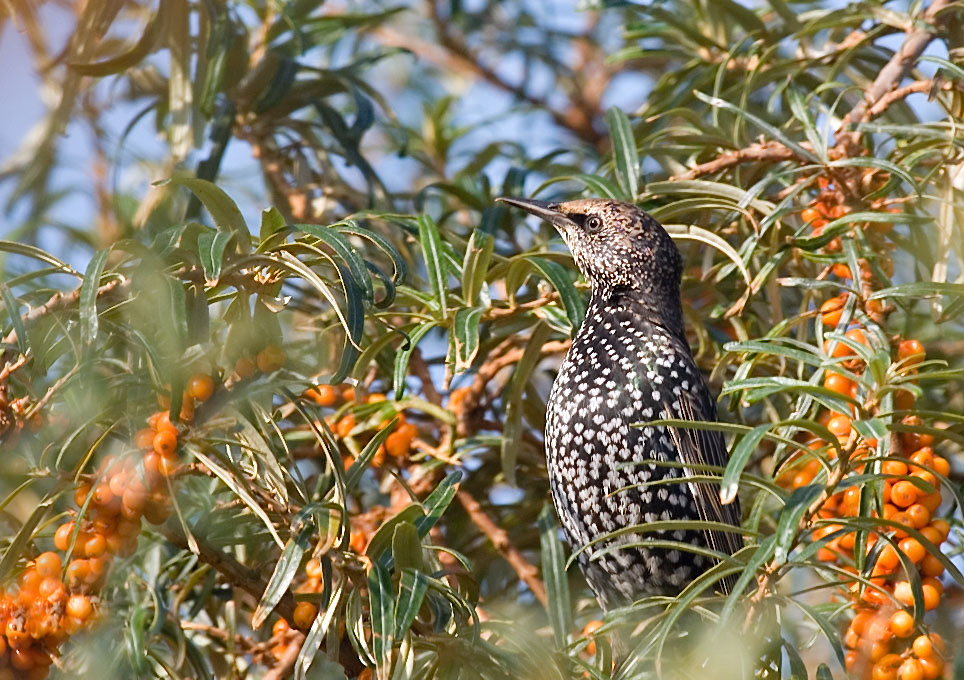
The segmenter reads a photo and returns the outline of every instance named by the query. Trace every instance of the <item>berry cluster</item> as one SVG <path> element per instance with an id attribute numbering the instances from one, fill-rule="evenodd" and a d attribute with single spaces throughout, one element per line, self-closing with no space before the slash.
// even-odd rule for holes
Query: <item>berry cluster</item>
<path id="1" fill-rule="evenodd" d="M 153 524 L 162 524 L 172 511 L 168 479 L 179 465 L 177 450 L 179 432 L 166 411 L 158 411 L 148 418 L 148 427 L 135 433 L 133 443 L 138 453 L 132 456 L 104 458 L 95 474 L 87 477 L 74 491 L 73 500 L 77 507 L 72 517 L 56 529 L 53 540 L 56 551 L 44 552 L 35 558 L 20 575 L 18 590 L 0 595 L 0 623 L 3 633 L 0 637 L 0 670 L 8 664 L 17 677 L 41 678 L 46 676 L 60 645 L 69 636 L 92 622 L 101 604 L 95 594 L 103 583 L 113 557 L 131 556 L 136 549 L 142 518 Z M 198 373 L 190 379 L 182 399 L 181 420 L 191 420 L 196 403 L 204 402 L 214 394 L 215 386 L 213 377 Z"/>
<path id="2" fill-rule="evenodd" d="M 852 573 L 845 596 L 853 602 L 854 614 L 843 637 L 848 671 L 867 680 L 931 680 L 942 676 L 947 659 L 942 639 L 914 618 L 915 595 L 912 580 L 920 579 L 923 611 L 935 610 L 942 598 L 944 565 L 924 541 L 938 547 L 947 540 L 951 525 L 936 515 L 942 502 L 940 480 L 950 473 L 950 463 L 933 451 L 934 436 L 915 431 L 923 423 L 918 415 L 903 415 L 900 434 L 891 437 L 887 458 L 876 458 L 877 440 L 859 434 L 853 423 L 859 408 L 852 405 L 848 414 L 823 409 L 818 418 L 848 457 L 842 462 L 829 442 L 818 439 L 807 442 L 814 453 L 797 457 L 777 479 L 785 487 L 798 488 L 811 484 L 823 470 L 843 465 L 846 471 L 883 477 L 881 510 L 870 509 L 870 516 L 885 520 L 861 540 L 846 519 L 862 516 L 861 503 L 872 490 L 863 484 L 847 485 L 847 479 L 823 502 L 810 537 L 821 544 L 816 556 L 820 561 L 836 565 L 839 573 Z M 880 394 L 862 394 L 860 380 L 866 368 L 855 347 L 870 347 L 869 330 L 856 322 L 842 333 L 849 343 L 833 338 L 824 342 L 824 353 L 841 368 L 824 373 L 824 388 L 858 402 L 863 416 L 880 410 Z M 827 220 L 850 212 L 842 203 L 833 203 L 834 189 L 824 181 L 816 205 L 801 214 L 818 236 Z M 894 369 L 903 379 L 914 375 L 926 356 L 922 344 L 913 338 L 893 342 Z M 840 332 L 850 292 L 823 301 L 818 313 L 824 328 Z M 893 393 L 893 409 L 898 412 L 912 411 L 916 399 L 911 391 L 900 388 Z M 863 295 L 855 302 L 866 315 L 887 313 L 880 303 Z M 864 293 L 874 285 L 874 275 L 862 260 L 860 278 Z M 836 263 L 830 272 L 842 279 L 853 278 L 848 265 Z M 885 223 L 866 225 L 879 233 L 888 233 L 891 224 Z M 829 253 L 841 250 L 832 240 L 823 250 Z"/>
<path id="3" fill-rule="evenodd" d="M 336 408 L 335 412 L 325 417 L 325 421 L 329 428 L 339 439 L 346 440 L 367 433 L 371 434 L 371 422 L 359 423 L 355 408 L 359 404 L 354 387 L 347 385 L 336 386 L 330 385 L 320 385 L 304 391 L 304 397 L 325 408 Z M 372 458 L 371 466 L 377 469 L 383 466 L 388 457 L 400 464 L 408 458 L 414 441 L 418 434 L 417 426 L 411 422 L 407 421 L 404 413 L 398 412 L 398 421 L 394 428 Z M 372 405 L 386 401 L 386 395 L 378 392 L 369 394 L 360 403 Z M 343 457 L 346 469 L 354 462 L 354 457 L 349 453 Z M 380 421 L 379 428 L 384 427 L 392 419 L 390 415 Z"/>

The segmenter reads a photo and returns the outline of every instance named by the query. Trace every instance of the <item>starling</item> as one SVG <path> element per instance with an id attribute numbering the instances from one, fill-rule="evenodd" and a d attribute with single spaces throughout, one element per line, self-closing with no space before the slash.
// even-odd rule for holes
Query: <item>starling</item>
<path id="1" fill-rule="evenodd" d="M 680 292 L 682 258 L 672 239 L 656 220 L 636 206 L 611 200 L 587 199 L 559 203 L 499 198 L 548 221 L 560 232 L 592 290 L 587 314 L 556 377 L 549 398 L 546 425 L 547 464 L 553 502 L 571 547 L 581 549 L 577 561 L 601 605 L 606 609 L 629 604 L 645 596 L 675 594 L 716 563 L 713 557 L 668 545 L 647 547 L 647 541 L 669 541 L 732 555 L 743 543 L 738 531 L 679 529 L 635 533 L 629 528 L 667 520 L 706 520 L 740 526 L 739 503 L 722 504 L 717 483 L 671 480 L 707 474 L 701 465 L 726 466 L 727 454 L 721 432 L 662 426 L 633 426 L 660 419 L 716 421 L 715 402 L 693 358 L 684 331 Z"/>

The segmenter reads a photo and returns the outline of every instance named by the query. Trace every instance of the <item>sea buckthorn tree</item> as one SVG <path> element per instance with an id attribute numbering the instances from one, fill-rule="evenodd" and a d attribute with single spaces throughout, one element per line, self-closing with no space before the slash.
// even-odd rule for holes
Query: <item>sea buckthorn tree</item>
<path id="1" fill-rule="evenodd" d="M 590 2 L 580 9 L 522 2 L 325 3 L 319 0 L 89 0 L 79 3 L 11 2 L 0 12 L 0 38 L 20 55 L 4 65 L 34 82 L 47 108 L 42 116 L 25 115 L 34 92 L 10 90 L 9 128 L 24 134 L 3 140 L 0 194 L 5 203 L 0 290 L 0 678 L 469 678 L 802 677 L 920 680 L 960 675 L 961 514 L 964 312 L 964 6 L 954 2 Z M 597 196 L 635 202 L 667 226 L 685 257 L 683 295 L 690 345 L 717 394 L 731 461 L 725 469 L 696 470 L 693 481 L 717 484 L 724 503 L 741 496 L 745 547 L 673 597 L 654 597 L 605 614 L 592 597 L 559 535 L 549 498 L 542 437 L 548 388 L 584 312 L 587 287 L 551 229 L 493 202 L 500 195 L 558 199 Z M 732 594 L 714 592 L 726 574 L 737 576 Z"/>

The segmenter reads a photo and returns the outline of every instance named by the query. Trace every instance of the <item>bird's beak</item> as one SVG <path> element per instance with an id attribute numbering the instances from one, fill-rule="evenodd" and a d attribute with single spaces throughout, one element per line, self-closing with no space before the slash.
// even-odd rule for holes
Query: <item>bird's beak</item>
<path id="1" fill-rule="evenodd" d="M 576 226 L 574 222 L 564 213 L 559 210 L 560 204 L 551 202 L 528 199 L 522 199 L 506 197 L 497 197 L 496 201 L 505 203 L 522 209 L 549 222 L 554 226 L 563 231 L 568 227 Z"/>

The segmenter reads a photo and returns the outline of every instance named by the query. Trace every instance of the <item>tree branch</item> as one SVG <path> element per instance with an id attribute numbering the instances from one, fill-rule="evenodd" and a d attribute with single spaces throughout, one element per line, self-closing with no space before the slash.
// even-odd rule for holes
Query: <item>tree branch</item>
<path id="1" fill-rule="evenodd" d="M 838 132 L 843 130 L 853 122 L 863 122 L 870 119 L 874 107 L 882 98 L 900 85 L 914 67 L 924 50 L 936 36 L 939 21 L 938 14 L 953 4 L 956 0 L 935 0 L 919 19 L 927 26 L 908 32 L 903 44 L 894 54 L 865 92 L 863 99 L 842 119 Z M 841 138 L 839 144 L 855 144 L 859 139 L 860 133 L 855 131 Z"/>
<path id="2" fill-rule="evenodd" d="M 496 549 L 513 568 L 521 579 L 530 589 L 543 606 L 547 606 L 547 597 L 544 584 L 538 577 L 538 568 L 527 560 L 518 549 L 514 547 L 509 539 L 507 532 L 496 524 L 489 516 L 478 502 L 463 488 L 457 492 L 456 496 L 474 523 L 492 543 Z"/>
<path id="3" fill-rule="evenodd" d="M 671 177 L 671 180 L 683 180 L 694 179 L 700 176 L 717 172 L 743 163 L 764 161 L 771 162 L 777 162 L 792 159 L 796 157 L 793 151 L 779 142 L 769 141 L 764 143 L 757 143 L 745 148 L 724 153 L 713 160 L 695 166 L 685 173 Z"/>

